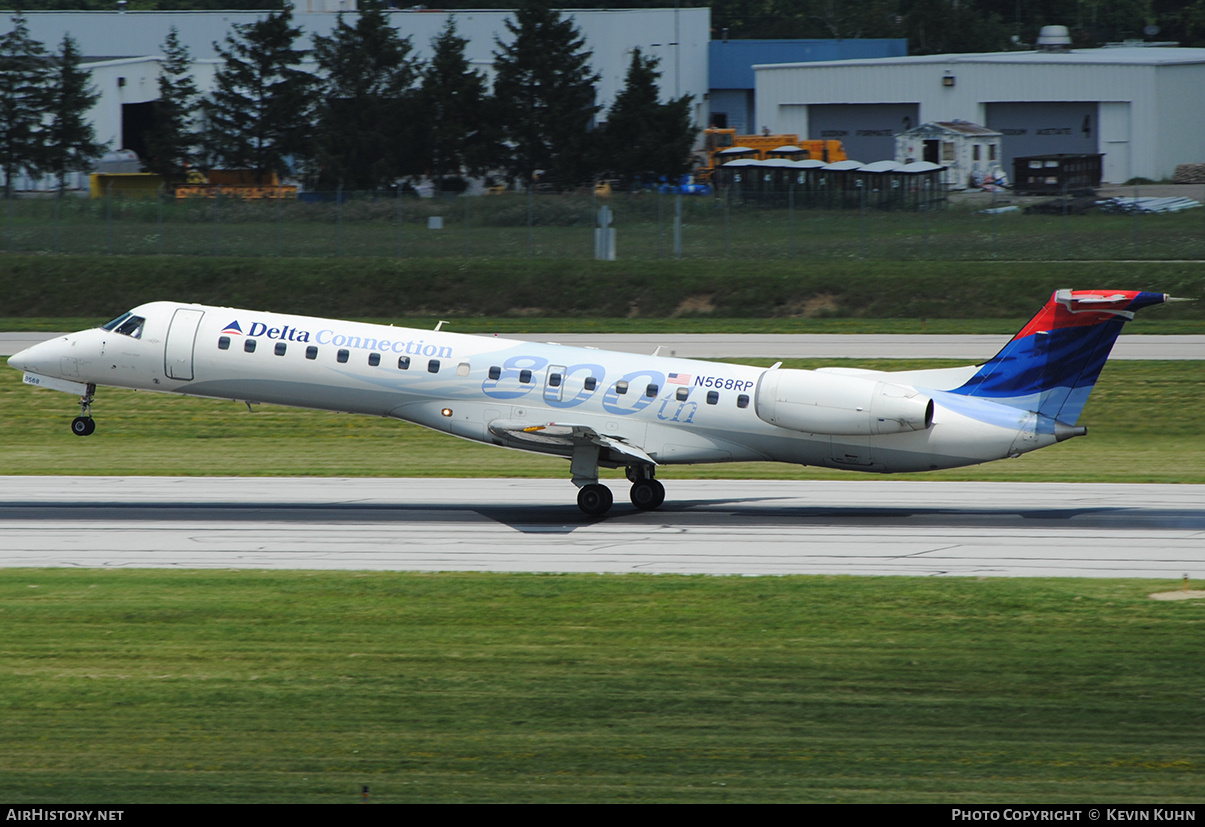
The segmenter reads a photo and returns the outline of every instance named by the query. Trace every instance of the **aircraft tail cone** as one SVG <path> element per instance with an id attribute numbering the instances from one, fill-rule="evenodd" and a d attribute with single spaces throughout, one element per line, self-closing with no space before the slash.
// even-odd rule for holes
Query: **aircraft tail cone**
<path id="1" fill-rule="evenodd" d="M 1054 434 L 1057 442 L 1061 442 L 1076 437 L 1087 435 L 1087 426 L 1073 426 L 1060 421 L 1056 421 L 1054 427 Z"/>

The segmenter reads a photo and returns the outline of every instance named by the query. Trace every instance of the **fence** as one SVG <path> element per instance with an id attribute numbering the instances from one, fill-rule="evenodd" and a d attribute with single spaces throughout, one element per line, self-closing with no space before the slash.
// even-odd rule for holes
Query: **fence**
<path id="1" fill-rule="evenodd" d="M 0 252 L 33 253 L 211 256 L 593 258 L 599 207 L 609 206 L 618 259 L 841 259 L 1026 260 L 1205 259 L 1205 208 L 1169 214 L 1076 214 L 1071 207 L 1049 214 L 990 211 L 1013 200 L 1008 194 L 976 195 L 975 204 L 939 201 L 913 209 L 880 209 L 867 197 L 837 209 L 825 204 L 808 206 L 793 189 L 747 197 L 729 188 L 711 196 L 640 193 L 553 195 L 524 193 L 427 199 L 367 193 L 315 193 L 303 200 L 167 199 L 82 198 L 74 195 L 12 196 L 0 208 Z"/>

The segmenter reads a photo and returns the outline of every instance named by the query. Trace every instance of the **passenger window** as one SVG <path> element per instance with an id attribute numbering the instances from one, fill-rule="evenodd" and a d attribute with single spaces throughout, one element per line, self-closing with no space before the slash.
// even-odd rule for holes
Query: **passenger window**
<path id="1" fill-rule="evenodd" d="M 410 358 L 407 356 L 401 356 L 398 360 L 398 370 L 408 370 L 410 366 Z"/>
<path id="2" fill-rule="evenodd" d="M 316 360 L 318 353 L 318 348 L 315 346 L 308 346 L 306 350 L 306 359 L 311 360 Z"/>
<path id="3" fill-rule="evenodd" d="M 597 379 L 592 376 L 586 378 L 584 382 L 584 386 L 585 390 L 590 391 L 595 391 L 597 384 Z"/>
<path id="4" fill-rule="evenodd" d="M 381 358 L 380 353 L 370 353 L 368 359 L 368 364 L 371 366 L 379 366 Z"/>
<path id="5" fill-rule="evenodd" d="M 555 388 L 560 387 L 562 379 L 562 375 L 558 373 L 549 374 L 548 381 L 549 386 Z"/>
<path id="6" fill-rule="evenodd" d="M 428 364 L 428 372 L 434 374 L 439 372 L 440 368 L 440 360 L 436 359 L 431 359 Z"/>
<path id="7" fill-rule="evenodd" d="M 714 405 L 718 404 L 719 398 L 719 393 L 716 391 L 708 391 L 706 398 L 706 403 L 710 405 Z"/>
<path id="8" fill-rule="evenodd" d="M 470 372 L 470 364 L 466 362 L 463 362 L 458 365 L 457 371 L 457 375 L 463 377 L 469 376 Z"/>
<path id="9" fill-rule="evenodd" d="M 655 398 L 659 391 L 659 385 L 655 384 L 649 384 L 646 388 L 645 393 L 646 397 Z"/>
<path id="10" fill-rule="evenodd" d="M 244 343 L 244 348 L 245 352 L 250 353 L 255 352 L 257 343 L 255 339 L 247 339 Z"/>
<path id="11" fill-rule="evenodd" d="M 625 380 L 621 380 L 616 383 L 615 389 L 616 395 L 625 395 L 627 392 L 629 387 L 629 383 Z"/>
<path id="12" fill-rule="evenodd" d="M 737 399 L 737 408 L 747 408 L 749 404 L 749 396 L 744 394 L 740 394 Z"/>
<path id="13" fill-rule="evenodd" d="M 337 351 L 337 361 L 340 363 L 347 363 L 349 359 L 349 350 L 345 349 L 341 349 Z"/>
<path id="14" fill-rule="evenodd" d="M 230 345 L 230 338 L 227 336 L 221 336 L 218 341 L 218 346 L 219 350 L 228 350 Z"/>
<path id="15" fill-rule="evenodd" d="M 676 390 L 675 395 L 677 401 L 687 401 L 689 394 L 689 388 L 681 387 Z"/>
<path id="16" fill-rule="evenodd" d="M 532 371 L 528 369 L 520 370 L 519 380 L 521 384 L 530 384 L 532 381 Z"/>
<path id="17" fill-rule="evenodd" d="M 490 380 L 496 380 L 500 379 L 501 373 L 501 366 L 492 366 L 489 368 L 488 375 Z"/>
<path id="18" fill-rule="evenodd" d="M 284 342 L 278 342 L 275 346 L 274 351 L 276 356 L 284 356 L 286 352 L 287 348 L 287 344 Z"/>

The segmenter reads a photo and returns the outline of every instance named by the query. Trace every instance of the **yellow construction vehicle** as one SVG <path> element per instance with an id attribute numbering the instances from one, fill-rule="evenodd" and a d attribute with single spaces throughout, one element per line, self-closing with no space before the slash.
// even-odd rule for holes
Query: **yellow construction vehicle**
<path id="1" fill-rule="evenodd" d="M 716 168 L 732 160 L 747 159 L 764 160 L 772 158 L 783 158 L 791 160 L 815 159 L 829 163 L 848 159 L 839 140 L 808 140 L 800 141 L 798 135 L 793 133 L 749 135 L 737 135 L 735 129 L 715 128 L 705 128 L 701 163 L 694 173 L 695 183 L 709 183 Z"/>

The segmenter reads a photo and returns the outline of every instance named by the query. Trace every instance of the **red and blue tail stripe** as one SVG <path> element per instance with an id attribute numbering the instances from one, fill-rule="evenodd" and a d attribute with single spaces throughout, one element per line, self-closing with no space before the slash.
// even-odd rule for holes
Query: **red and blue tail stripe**
<path id="1" fill-rule="evenodd" d="M 998 354 L 982 366 L 974 376 L 952 393 L 984 398 L 1013 407 L 1031 411 L 1071 425 L 1075 424 L 1123 326 L 1140 309 L 1169 300 L 1166 294 L 1139 291 L 1080 290 L 1057 290 L 1047 303 Z"/>

